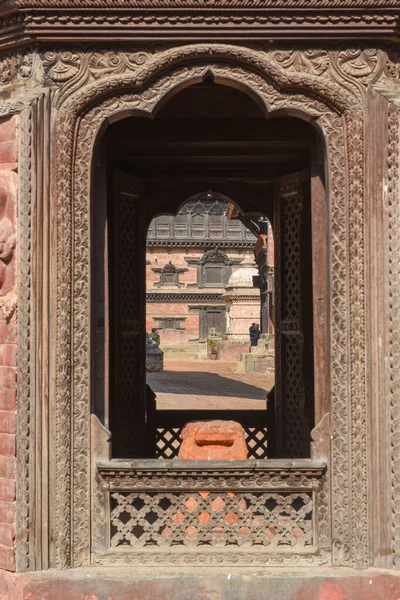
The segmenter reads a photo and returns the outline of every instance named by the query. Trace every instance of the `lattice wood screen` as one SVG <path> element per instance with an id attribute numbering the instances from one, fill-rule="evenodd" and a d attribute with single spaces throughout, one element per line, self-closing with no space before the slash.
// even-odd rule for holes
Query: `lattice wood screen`
<path id="1" fill-rule="evenodd" d="M 311 493 L 220 492 L 201 492 L 115 493 L 111 494 L 110 537 L 112 547 L 130 546 L 135 547 L 157 546 L 166 547 L 178 545 L 188 547 L 208 546 L 213 547 L 251 547 L 256 546 L 301 548 L 313 545 L 313 505 Z"/>
<path id="2" fill-rule="evenodd" d="M 181 428 L 166 428 L 160 427 L 156 429 L 156 458 L 170 459 L 177 458 L 181 442 L 180 437 Z M 244 427 L 249 459 L 262 459 L 267 458 L 268 453 L 267 444 L 267 427 L 262 427 L 258 428 L 254 427 Z"/>
<path id="3" fill-rule="evenodd" d="M 327 554 L 319 549 L 319 538 L 326 536 L 327 497 L 325 491 L 325 463 L 313 461 L 267 461 L 263 460 L 225 461 L 174 461 L 153 459 L 99 464 L 94 492 L 94 522 L 93 537 L 95 550 L 92 561 L 96 564 L 200 564 L 204 562 L 211 564 L 264 564 L 291 561 L 295 564 L 303 561 L 308 564 L 325 562 Z"/>

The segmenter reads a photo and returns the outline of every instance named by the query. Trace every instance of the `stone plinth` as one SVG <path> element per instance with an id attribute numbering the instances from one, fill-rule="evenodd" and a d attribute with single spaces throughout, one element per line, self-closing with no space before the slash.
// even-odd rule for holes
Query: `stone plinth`
<path id="1" fill-rule="evenodd" d="M 240 355 L 235 369 L 237 373 L 251 373 L 255 372 L 268 373 L 274 373 L 275 369 L 274 340 L 274 334 L 261 334 L 257 346 L 250 347 L 250 352 L 246 352 Z"/>
<path id="2" fill-rule="evenodd" d="M 253 346 L 250 350 L 251 354 L 260 356 L 268 354 L 269 355 L 274 356 L 274 334 L 264 334 L 264 333 L 260 335 L 257 346 Z"/>
<path id="3" fill-rule="evenodd" d="M 243 460 L 247 459 L 247 447 L 242 426 L 238 423 L 233 421 L 229 421 L 213 420 L 215 421 L 193 422 L 186 424 L 181 433 L 182 444 L 180 448 L 178 457 L 179 459 L 206 460 Z"/>
<path id="4" fill-rule="evenodd" d="M 218 343 L 217 348 L 218 356 L 219 360 L 226 361 L 238 361 L 243 353 L 247 352 L 249 348 L 249 341 L 222 340 Z"/>
<path id="5" fill-rule="evenodd" d="M 274 373 L 275 367 L 274 355 L 259 355 L 251 353 L 242 354 L 236 366 L 235 371 L 238 373 L 251 373 L 255 372 L 262 373 Z"/>

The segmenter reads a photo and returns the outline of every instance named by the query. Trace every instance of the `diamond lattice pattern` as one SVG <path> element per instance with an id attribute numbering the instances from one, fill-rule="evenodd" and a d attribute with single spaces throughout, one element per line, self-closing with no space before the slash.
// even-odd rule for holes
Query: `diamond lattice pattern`
<path id="1" fill-rule="evenodd" d="M 156 458 L 167 459 L 177 458 L 181 442 L 180 438 L 181 428 L 156 428 Z M 262 459 L 267 458 L 267 428 L 244 427 L 249 459 Z"/>
<path id="2" fill-rule="evenodd" d="M 312 509 L 313 505 L 311 493 L 219 492 L 159 492 L 111 493 L 111 547 L 127 546 L 134 547 L 170 547 L 174 546 L 197 547 L 250 547 L 254 546 L 269 547 L 310 547 L 313 542 Z"/>

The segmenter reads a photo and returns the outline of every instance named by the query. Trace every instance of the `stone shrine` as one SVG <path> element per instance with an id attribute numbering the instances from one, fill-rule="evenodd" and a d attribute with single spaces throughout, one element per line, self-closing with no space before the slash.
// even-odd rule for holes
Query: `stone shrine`
<path id="1" fill-rule="evenodd" d="M 260 291 L 255 282 L 259 275 L 257 267 L 251 257 L 250 253 L 247 253 L 237 270 L 232 274 L 228 281 L 223 298 L 227 305 L 227 335 L 229 340 L 238 341 L 249 342 L 249 329 L 254 322 L 259 324 L 260 318 Z"/>

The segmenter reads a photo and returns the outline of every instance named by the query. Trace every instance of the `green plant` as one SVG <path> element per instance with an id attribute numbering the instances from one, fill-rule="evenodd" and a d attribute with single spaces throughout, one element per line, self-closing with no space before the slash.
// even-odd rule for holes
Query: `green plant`
<path id="1" fill-rule="evenodd" d="M 207 340 L 207 344 L 209 349 L 210 349 L 211 354 L 216 354 L 217 352 L 217 347 L 216 349 L 217 344 L 217 340 L 211 338 Z"/>

